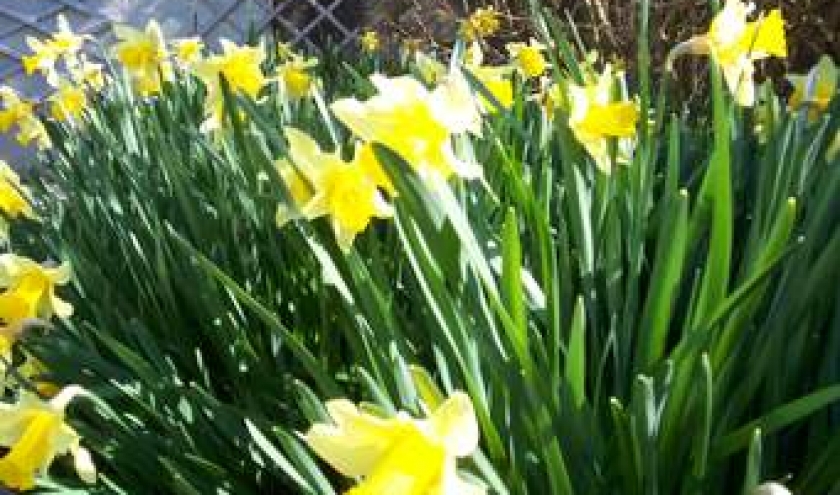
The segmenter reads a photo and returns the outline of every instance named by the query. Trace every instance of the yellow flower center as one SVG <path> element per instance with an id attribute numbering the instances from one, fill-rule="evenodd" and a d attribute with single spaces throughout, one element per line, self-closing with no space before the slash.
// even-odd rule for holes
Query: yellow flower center
<path id="1" fill-rule="evenodd" d="M 394 444 L 377 464 L 371 473 L 357 486 L 349 491 L 346 495 L 378 495 L 389 494 L 412 495 L 426 495 L 431 492 L 432 488 L 439 485 L 447 452 L 443 446 L 429 439 L 415 427 L 410 427 Z"/>
<path id="2" fill-rule="evenodd" d="M 360 232 L 366 228 L 371 219 L 376 213 L 374 202 L 375 196 L 375 189 L 372 183 L 359 167 L 341 166 L 331 171 L 324 179 L 324 184 L 327 196 L 328 208 L 334 219 L 346 230 L 355 233 Z"/>
<path id="3" fill-rule="evenodd" d="M 530 46 L 524 46 L 519 51 L 516 58 L 519 66 L 524 74 L 530 78 L 537 77 L 543 74 L 548 66 L 542 53 L 538 48 Z"/>
<path id="4" fill-rule="evenodd" d="M 296 99 L 303 98 L 308 94 L 311 84 L 311 78 L 306 71 L 295 67 L 288 67 L 283 72 L 283 81 L 289 97 Z"/>
<path id="5" fill-rule="evenodd" d="M 124 66 L 131 70 L 148 70 L 151 68 L 155 68 L 163 61 L 157 45 L 152 40 L 139 40 L 134 43 L 121 46 L 117 51 L 117 56 Z"/>
<path id="6" fill-rule="evenodd" d="M 639 113 L 634 103 L 625 102 L 621 103 L 613 103 L 605 105 L 594 105 L 589 108 L 583 120 L 576 125 L 581 131 L 598 136 L 625 137 L 632 137 L 636 132 L 636 123 L 639 117 Z"/>

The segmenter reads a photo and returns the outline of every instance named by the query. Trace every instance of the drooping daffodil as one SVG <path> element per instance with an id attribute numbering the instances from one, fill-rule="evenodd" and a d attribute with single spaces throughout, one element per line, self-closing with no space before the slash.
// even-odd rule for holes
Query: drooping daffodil
<path id="1" fill-rule="evenodd" d="M 401 156 L 424 179 L 434 176 L 446 179 L 454 175 L 467 179 L 477 178 L 482 174 L 479 167 L 457 157 L 452 144 L 453 135 L 478 131 L 474 118 L 464 118 L 464 115 L 475 115 L 475 102 L 469 97 L 457 96 L 458 86 L 441 85 L 431 91 L 413 77 L 403 76 L 390 78 L 376 73 L 370 79 L 378 93 L 365 102 L 352 98 L 338 100 L 331 105 L 332 111 L 340 121 L 365 142 L 383 144 Z"/>
<path id="2" fill-rule="evenodd" d="M 816 121 L 821 113 L 826 111 L 838 88 L 838 68 L 829 55 L 823 55 L 815 66 L 805 75 L 792 74 L 787 76 L 788 81 L 793 85 L 793 92 L 789 98 L 788 103 L 789 108 L 794 111 L 807 106 L 809 120 Z"/>
<path id="3" fill-rule="evenodd" d="M 146 96 L 160 92 L 161 86 L 161 78 L 167 80 L 171 75 L 171 69 L 168 59 L 168 52 L 162 31 L 158 23 L 154 20 L 150 20 L 144 29 L 137 29 L 129 26 L 119 25 L 114 26 L 114 31 L 119 41 L 114 45 L 114 52 L 116 57 L 127 71 L 137 91 Z"/>
<path id="4" fill-rule="evenodd" d="M 600 170 L 608 174 L 613 170 L 609 143 L 614 139 L 616 140 L 616 163 L 627 162 L 633 147 L 639 113 L 636 103 L 625 99 L 614 101 L 613 94 L 615 85 L 620 76 L 613 73 L 612 69 L 608 64 L 604 71 L 584 85 L 569 83 L 567 92 L 569 119 L 569 126 L 575 137 L 584 147 Z"/>
<path id="5" fill-rule="evenodd" d="M 289 147 L 289 159 L 280 161 L 278 169 L 294 204 L 279 206 L 277 214 L 278 227 L 298 216 L 311 220 L 324 216 L 329 216 L 338 245 L 345 251 L 349 250 L 356 236 L 365 229 L 373 218 L 387 218 L 392 216 L 392 209 L 378 190 L 375 180 L 368 175 L 367 171 L 354 162 L 344 162 L 337 152 L 325 153 L 310 136 L 294 128 L 286 127 L 285 134 Z"/>
<path id="6" fill-rule="evenodd" d="M 474 410 L 469 397 L 461 392 L 454 392 L 425 419 L 415 419 L 400 411 L 396 416 L 385 418 L 364 411 L 346 399 L 328 401 L 326 407 L 332 422 L 314 424 L 304 437 L 313 451 L 343 475 L 360 479 L 359 484 L 346 493 L 350 495 L 479 495 L 487 492 L 484 487 L 463 478 L 457 471 L 457 459 L 471 456 L 478 447 L 479 433 Z"/>
<path id="7" fill-rule="evenodd" d="M 74 398 L 85 393 L 79 386 L 70 386 L 63 389 L 48 402 L 26 391 L 21 392 L 18 402 L 12 404 L 0 403 L 0 445 L 10 450 L 0 458 L 0 483 L 10 489 L 25 491 L 34 488 L 36 476 L 46 472 L 56 457 L 67 454 L 72 455 L 77 473 L 81 479 L 87 483 L 95 483 L 97 475 L 95 466 L 88 451 L 80 445 L 80 436 L 66 421 L 65 416 L 67 407 Z"/>
<path id="8" fill-rule="evenodd" d="M 745 3 L 740 0 L 727 0 L 724 6 L 713 19 L 707 33 L 690 39 L 674 48 L 668 58 L 667 66 L 670 70 L 676 57 L 686 53 L 712 56 L 721 69 L 726 83 L 738 106 L 752 106 L 755 101 L 755 86 L 753 79 L 755 61 L 767 58 L 771 56 L 787 57 L 787 50 L 783 18 L 780 10 L 775 9 L 753 21 L 747 21 L 755 6 L 751 3 Z"/>
<path id="9" fill-rule="evenodd" d="M 71 272 L 69 263 L 65 262 L 57 266 L 43 266 L 27 258 L 10 253 L 5 253 L 0 256 L 0 286 L 6 290 L 0 295 L 0 318 L 5 326 L 14 326 L 29 318 L 51 319 L 54 314 L 60 318 L 67 318 L 73 313 L 73 306 L 59 297 L 56 292 L 56 286 L 69 283 Z"/>

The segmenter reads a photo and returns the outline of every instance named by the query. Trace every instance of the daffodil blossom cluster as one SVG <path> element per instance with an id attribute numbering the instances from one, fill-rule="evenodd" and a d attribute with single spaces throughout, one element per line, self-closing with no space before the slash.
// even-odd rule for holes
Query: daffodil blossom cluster
<path id="1" fill-rule="evenodd" d="M 21 351 L 26 360 L 17 364 L 15 345 L 29 325 L 50 320 L 54 317 L 69 318 L 74 308 L 57 294 L 56 286 L 66 284 L 70 278 L 70 266 L 66 262 L 56 266 L 39 264 L 25 257 L 8 252 L 0 255 L 0 367 L 0 395 L 7 397 L 17 396 L 14 403 L 0 402 L 0 446 L 7 451 L 0 456 L 0 486 L 13 490 L 26 491 L 36 487 L 36 477 L 45 473 L 56 457 L 69 454 L 73 457 L 76 470 L 81 479 L 89 483 L 97 481 L 96 469 L 88 451 L 81 446 L 79 434 L 66 422 L 65 411 L 73 398 L 86 392 L 75 385 L 60 389 L 51 383 L 44 382 L 42 376 L 46 370 L 43 363 Z M 0 162 L 0 212 L 4 239 L 8 237 L 10 222 L 22 217 L 34 219 L 36 216 L 30 202 L 28 189 L 22 184 L 18 176 L 7 164 Z M 37 395 L 20 386 L 18 376 L 33 382 Z M 14 380 L 10 372 L 13 366 L 17 366 Z"/>
<path id="2" fill-rule="evenodd" d="M 42 379 L 48 368 L 34 357 L 25 352 L 16 345 L 29 326 L 42 326 L 54 317 L 70 318 L 74 307 L 57 294 L 56 287 L 68 283 L 70 278 L 70 266 L 67 262 L 59 265 L 40 264 L 24 256 L 7 252 L 0 255 L 0 395 L 4 400 L 0 401 L 0 448 L 4 449 L 0 457 L 0 487 L 18 491 L 27 491 L 36 487 L 36 478 L 46 472 L 56 457 L 68 454 L 72 456 L 78 476 L 87 483 L 95 483 L 97 474 L 91 455 L 81 445 L 80 435 L 66 422 L 65 411 L 73 398 L 86 393 L 78 386 L 61 388 Z M 38 218 L 31 203 L 29 190 L 10 166 L 0 160 L 0 242 L 8 244 L 11 223 L 23 218 L 34 220 Z M 20 379 L 30 382 L 24 387 Z"/>

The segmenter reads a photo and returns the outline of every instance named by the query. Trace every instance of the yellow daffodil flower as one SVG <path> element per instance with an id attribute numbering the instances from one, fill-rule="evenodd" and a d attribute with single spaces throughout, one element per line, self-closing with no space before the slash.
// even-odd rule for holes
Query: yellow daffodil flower
<path id="1" fill-rule="evenodd" d="M 77 64 L 76 58 L 84 43 L 89 37 L 84 35 L 79 35 L 73 32 L 67 20 L 64 15 L 58 15 L 58 31 L 52 34 L 48 40 L 42 40 L 29 36 L 24 40 L 33 54 L 22 57 L 22 61 L 26 74 L 30 75 L 37 71 L 41 72 L 46 78 L 49 85 L 56 86 L 58 82 L 58 75 L 55 65 L 60 58 L 64 58 L 66 65 L 71 67 Z"/>
<path id="2" fill-rule="evenodd" d="M 473 119 L 464 119 L 463 114 L 474 114 L 476 104 L 469 98 L 453 97 L 453 87 L 449 86 L 430 91 L 414 78 L 407 76 L 390 78 L 376 73 L 370 78 L 378 93 L 365 102 L 354 99 L 343 99 L 332 103 L 331 109 L 340 121 L 365 142 L 377 142 L 388 147 L 400 155 L 424 178 L 429 178 L 433 175 L 446 179 L 454 175 L 468 179 L 480 177 L 482 171 L 476 166 L 461 160 L 456 156 L 452 144 L 452 135 L 474 130 Z"/>
<path id="3" fill-rule="evenodd" d="M 548 66 L 548 64 L 543 54 L 546 47 L 535 39 L 531 39 L 528 44 L 522 43 L 508 43 L 507 48 L 512 61 L 516 68 L 527 78 L 537 78 L 544 74 Z"/>
<path id="4" fill-rule="evenodd" d="M 56 267 L 43 266 L 27 258 L 4 252 L 0 257 L 0 287 L 6 289 L 0 296 L 0 319 L 8 326 L 13 326 L 29 318 L 50 319 L 54 314 L 60 318 L 68 318 L 73 312 L 73 306 L 60 298 L 55 291 L 56 285 L 63 285 L 69 282 L 71 272 L 69 263 L 63 263 Z"/>
<path id="5" fill-rule="evenodd" d="M 313 86 L 314 80 L 310 72 L 313 67 L 317 66 L 317 60 L 313 58 L 307 59 L 294 55 L 278 68 L 278 78 L 282 85 L 282 89 L 285 96 L 291 100 L 297 100 L 308 96 Z"/>
<path id="6" fill-rule="evenodd" d="M 79 57 L 79 63 L 69 69 L 70 79 L 76 84 L 97 91 L 101 91 L 104 87 L 106 83 L 106 77 L 101 64 L 93 63 L 83 57 Z"/>
<path id="7" fill-rule="evenodd" d="M 617 139 L 617 155 L 616 159 L 619 163 L 628 161 L 633 145 L 639 113 L 636 104 L 631 101 L 613 101 L 612 95 L 616 77 L 609 65 L 604 72 L 597 76 L 596 80 L 583 86 L 568 84 L 569 126 L 577 140 L 582 144 L 593 159 L 600 170 L 609 174 L 612 170 L 609 148 L 610 139 Z"/>
<path id="8" fill-rule="evenodd" d="M 345 251 L 349 250 L 357 234 L 366 229 L 372 218 L 386 218 L 392 216 L 392 209 L 380 194 L 373 179 L 367 175 L 365 170 L 353 163 L 344 162 L 336 153 L 324 153 L 310 136 L 293 128 L 285 128 L 285 135 L 289 144 L 289 156 L 292 161 L 281 161 L 278 167 L 295 203 L 294 207 L 305 218 L 310 220 L 323 216 L 329 216 L 339 246 Z M 277 221 L 280 226 L 294 216 L 294 210 L 282 205 L 277 213 Z"/>
<path id="9" fill-rule="evenodd" d="M 494 35 L 501 27 L 501 18 L 500 13 L 491 6 L 489 7 L 476 9 L 469 17 L 460 23 L 460 34 L 463 39 L 470 42 L 489 37 Z"/>
<path id="10" fill-rule="evenodd" d="M 241 92 L 256 100 L 260 91 L 268 81 L 263 72 L 261 67 L 265 59 L 265 52 L 262 47 L 240 46 L 228 40 L 221 40 L 222 53 L 211 56 L 197 63 L 194 67 L 195 73 L 204 83 L 207 88 L 206 106 L 209 117 L 202 126 L 202 130 L 207 131 L 214 130 L 220 127 L 223 114 L 223 97 L 220 78 L 224 77 L 233 93 Z"/>
<path id="11" fill-rule="evenodd" d="M 783 20 L 780 10 L 775 9 L 753 22 L 747 20 L 755 6 L 738 0 L 727 0 L 726 4 L 714 18 L 707 33 L 703 35 L 694 37 L 676 47 L 669 56 L 667 67 L 671 69 L 674 58 L 685 53 L 708 55 L 712 56 L 720 67 L 729 90 L 733 93 L 736 103 L 742 106 L 752 106 L 755 101 L 755 86 L 753 80 L 754 62 L 771 56 L 787 57 L 787 50 Z"/>
<path id="12" fill-rule="evenodd" d="M 347 495 L 480 495 L 486 492 L 485 488 L 463 479 L 457 472 L 457 459 L 471 456 L 478 447 L 479 432 L 472 404 L 468 396 L 461 392 L 455 392 L 425 419 L 414 419 L 402 411 L 392 418 L 382 418 L 365 412 L 349 401 L 342 399 L 329 401 L 326 405 L 332 423 L 321 423 L 313 425 L 304 438 L 313 451 L 344 476 L 362 478 L 358 485 L 349 491 Z"/>
<path id="13" fill-rule="evenodd" d="M 156 21 L 151 20 L 143 30 L 121 25 L 115 25 L 114 31 L 119 41 L 114 45 L 114 52 L 116 57 L 127 71 L 136 89 L 143 95 L 157 94 L 161 88 L 161 76 L 165 80 L 171 76 L 171 68 L 167 60 L 168 54 L 163 34 L 160 27 Z"/>
<path id="14" fill-rule="evenodd" d="M 373 182 L 378 187 L 385 191 L 388 195 L 392 197 L 396 196 L 396 190 L 391 180 L 387 175 L 378 159 L 376 157 L 371 144 L 367 143 L 358 142 L 356 147 L 353 161 Z"/>
<path id="15" fill-rule="evenodd" d="M 46 78 L 49 84 L 53 85 L 58 77 L 55 65 L 57 61 L 59 54 L 57 50 L 53 44 L 30 36 L 25 40 L 32 54 L 23 56 L 21 60 L 24 70 L 27 75 L 33 75 L 36 71 L 42 73 Z"/>
<path id="16" fill-rule="evenodd" d="M 0 483 L 10 489 L 25 491 L 34 488 L 36 475 L 45 473 L 56 457 L 70 453 L 73 457 L 77 473 L 81 479 L 87 483 L 94 483 L 96 479 L 96 469 L 89 453 L 80 444 L 80 436 L 65 420 L 66 408 L 75 397 L 85 393 L 80 387 L 72 386 L 63 389 L 50 401 L 44 401 L 26 391 L 22 392 L 18 402 L 14 404 L 0 404 L 0 446 L 10 449 L 0 460 Z"/>
<path id="17" fill-rule="evenodd" d="M 464 63 L 465 69 L 471 73 L 493 97 L 501 107 L 507 109 L 513 105 L 513 86 L 510 76 L 513 67 L 507 66 L 483 66 L 484 55 L 479 43 L 472 43 L 466 51 Z M 494 113 L 498 107 L 482 95 L 478 96 L 482 109 L 487 113 Z"/>
<path id="18" fill-rule="evenodd" d="M 0 132 L 9 132 L 13 126 L 17 126 L 18 132 L 16 138 L 19 143 L 25 146 L 34 141 L 41 148 L 49 147 L 49 138 L 44 127 L 38 117 L 34 112 L 34 103 L 21 98 L 15 90 L 7 86 L 1 86 L 0 91 L 0 100 L 4 106 L 0 113 Z"/>
<path id="19" fill-rule="evenodd" d="M 204 43 L 199 37 L 192 37 L 190 38 L 184 38 L 173 41 L 174 53 L 176 60 L 185 67 L 190 67 L 200 61 L 202 57 L 202 51 L 204 48 Z"/>
<path id="20" fill-rule="evenodd" d="M 793 85 L 794 89 L 788 101 L 788 105 L 791 110 L 795 111 L 803 107 L 808 107 L 808 116 L 810 121 L 816 121 L 821 113 L 826 111 L 838 88 L 838 69 L 829 55 L 823 55 L 817 64 L 811 69 L 807 75 L 798 75 L 792 74 L 787 76 L 788 81 Z"/>
<path id="21" fill-rule="evenodd" d="M 0 243 L 4 243 L 8 240 L 9 232 L 9 220 L 13 220 L 21 217 L 35 219 L 36 217 L 30 203 L 28 189 L 22 185 L 18 176 L 4 161 L 0 160 L 0 214 Z"/>
<path id="22" fill-rule="evenodd" d="M 360 36 L 359 41 L 360 45 L 365 52 L 370 53 L 374 53 L 378 51 L 381 45 L 381 41 L 377 32 L 372 30 L 367 30 Z"/>
<path id="23" fill-rule="evenodd" d="M 83 88 L 66 80 L 61 80 L 57 90 L 49 97 L 51 114 L 54 119 L 61 121 L 77 120 L 82 114 L 87 103 L 87 98 Z"/>
<path id="24" fill-rule="evenodd" d="M 73 32 L 68 21 L 64 15 L 60 14 L 57 18 L 58 27 L 58 31 L 52 34 L 51 38 L 51 42 L 61 57 L 74 57 L 81 49 L 85 40 L 90 38 L 85 35 L 79 35 Z"/>

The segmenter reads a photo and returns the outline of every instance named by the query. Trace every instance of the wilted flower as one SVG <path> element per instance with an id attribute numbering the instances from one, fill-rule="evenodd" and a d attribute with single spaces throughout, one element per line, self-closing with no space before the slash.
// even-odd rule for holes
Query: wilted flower
<path id="1" fill-rule="evenodd" d="M 746 4 L 739 0 L 727 0 L 725 6 L 714 18 L 706 34 L 694 37 L 676 47 L 669 56 L 668 65 L 670 70 L 674 58 L 685 53 L 711 55 L 721 68 L 726 84 L 735 97 L 735 102 L 742 106 L 753 106 L 755 99 L 755 87 L 753 82 L 754 62 L 771 56 L 786 57 L 787 51 L 783 21 L 780 10 L 774 9 L 754 22 L 748 22 L 747 17 L 754 9 L 754 4 Z"/>
<path id="2" fill-rule="evenodd" d="M 512 61 L 516 68 L 527 78 L 535 78 L 540 76 L 549 68 L 543 53 L 546 47 L 535 39 L 531 39 L 528 44 L 522 43 L 508 43 L 507 48 Z"/>
<path id="3" fill-rule="evenodd" d="M 821 113 L 826 111 L 837 90 L 838 84 L 838 69 L 829 55 L 823 55 L 817 64 L 811 69 L 807 75 L 798 75 L 792 74 L 787 76 L 794 89 L 787 103 L 791 110 L 797 110 L 804 106 L 809 107 L 808 116 L 811 121 L 815 121 Z"/>
<path id="4" fill-rule="evenodd" d="M 156 21 L 151 20 L 143 30 L 136 29 L 128 26 L 117 25 L 113 28 L 119 41 L 114 48 L 115 55 L 127 70 L 138 91 L 144 95 L 154 94 L 160 91 L 161 85 L 161 77 L 167 80 L 172 72 L 167 60 L 168 54 L 161 29 Z"/>
<path id="5" fill-rule="evenodd" d="M 485 488 L 464 479 L 457 473 L 457 459 L 471 456 L 478 446 L 479 432 L 472 404 L 468 396 L 461 392 L 455 392 L 425 419 L 414 419 L 402 411 L 394 417 L 384 418 L 365 412 L 346 399 L 328 401 L 326 407 L 332 423 L 314 424 L 304 437 L 308 445 L 322 458 L 344 476 L 362 478 L 358 485 L 349 491 L 349 495 L 479 495 L 486 492 Z"/>
<path id="6" fill-rule="evenodd" d="M 391 78 L 376 73 L 370 78 L 378 94 L 363 102 L 353 98 L 338 100 L 330 106 L 339 120 L 364 141 L 381 143 L 400 155 L 425 179 L 434 174 L 445 179 L 453 175 L 468 179 L 480 176 L 481 170 L 457 158 L 452 147 L 452 135 L 476 130 L 474 120 L 463 116 L 475 114 L 475 104 L 471 97 L 458 97 L 452 93 L 458 91 L 457 86 L 441 86 L 430 92 L 416 79 L 406 76 Z"/>
<path id="7" fill-rule="evenodd" d="M 612 170 L 609 148 L 610 139 L 617 139 L 617 162 L 628 161 L 636 131 L 636 124 L 639 117 L 639 112 L 635 103 L 631 101 L 614 101 L 612 96 L 616 77 L 608 64 L 603 73 L 597 76 L 595 80 L 582 86 L 568 83 L 569 126 L 577 140 L 584 146 L 597 165 L 604 172 L 609 174 Z"/>
<path id="8" fill-rule="evenodd" d="M 0 483 L 11 489 L 26 491 L 34 487 L 36 474 L 44 474 L 57 456 L 69 454 L 73 456 L 77 473 L 82 480 L 88 483 L 94 483 L 96 479 L 96 469 L 89 453 L 80 444 L 80 436 L 65 420 L 65 411 L 72 399 L 85 392 L 79 387 L 71 386 L 63 389 L 52 399 L 47 402 L 24 390 L 16 404 L 0 404 L 0 446 L 10 449 L 0 460 Z"/>
<path id="9" fill-rule="evenodd" d="M 492 36 L 500 29 L 501 25 L 500 14 L 491 6 L 489 7 L 476 9 L 467 19 L 461 21 L 460 30 L 461 36 L 467 41 L 474 41 L 480 38 L 484 38 Z"/>
<path id="10" fill-rule="evenodd" d="M 356 236 L 363 231 L 374 217 L 385 218 L 392 216 L 392 210 L 378 191 L 375 181 L 357 164 L 344 162 L 337 153 L 324 153 L 310 136 L 293 128 L 285 128 L 285 135 L 288 142 L 291 161 L 281 161 L 278 167 L 295 204 L 294 208 L 305 218 L 310 220 L 323 216 L 329 216 L 339 245 L 344 251 L 349 250 Z M 295 216 L 295 211 L 287 206 L 278 208 L 277 221 L 280 226 Z"/>

